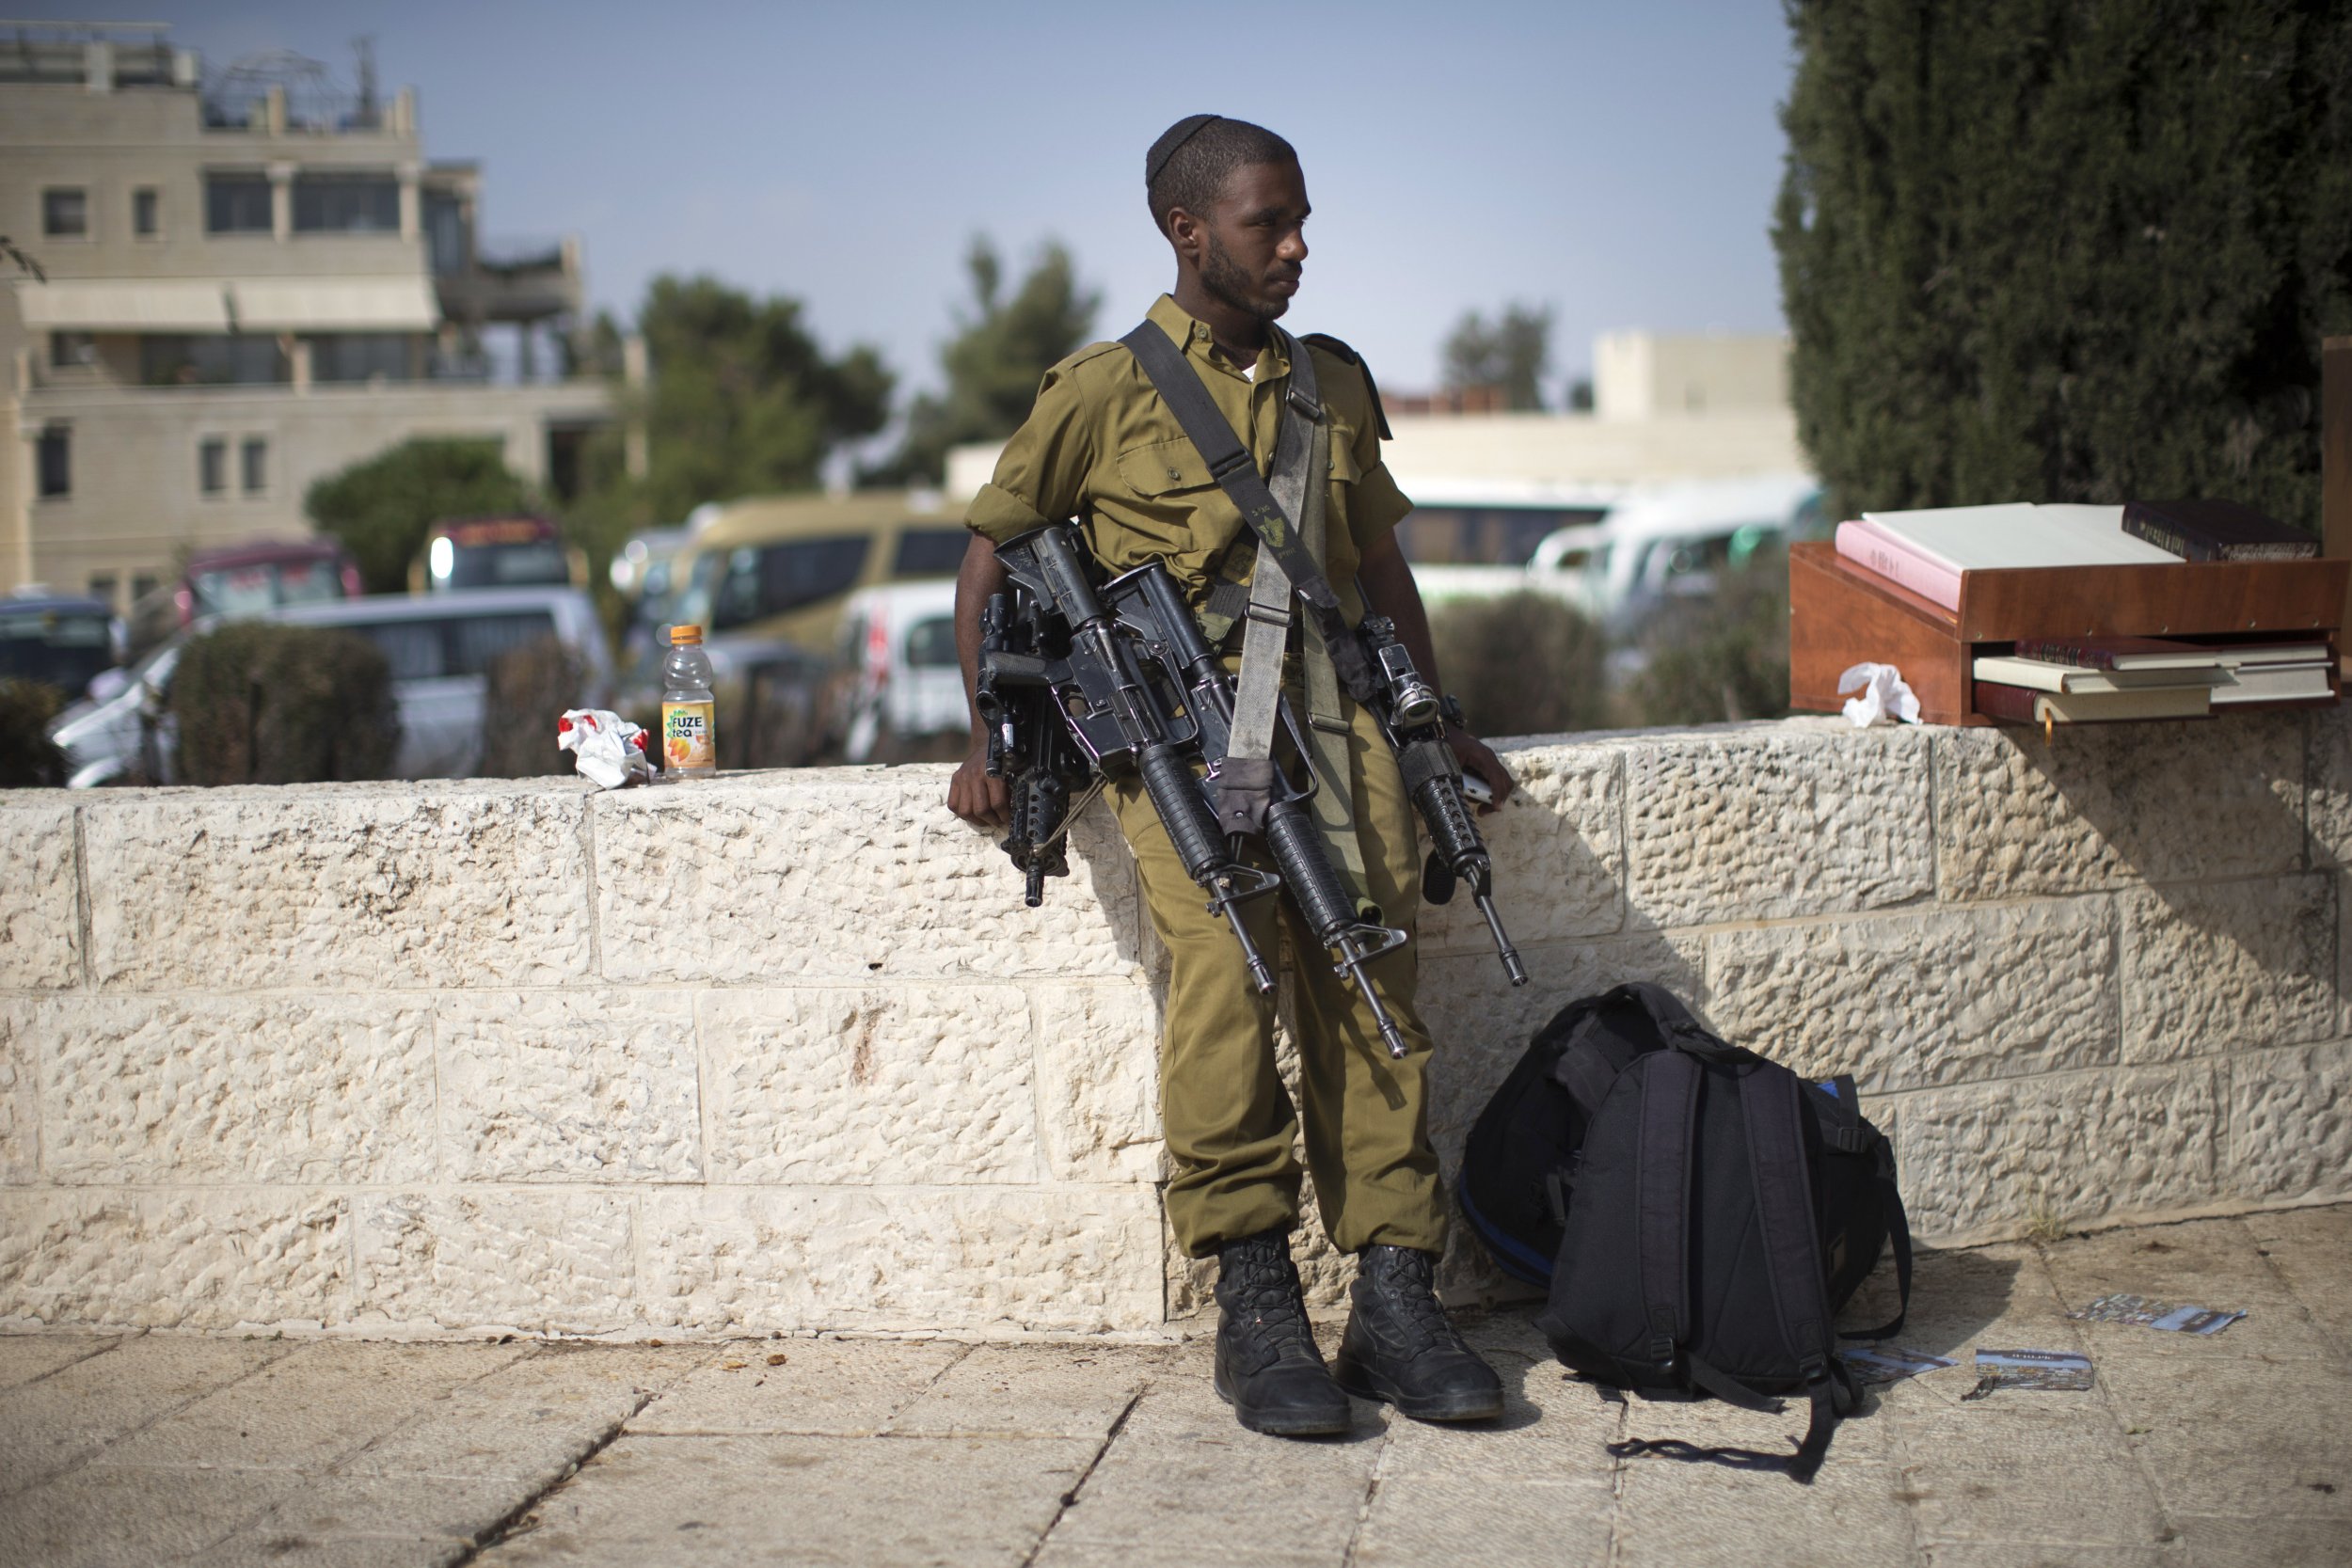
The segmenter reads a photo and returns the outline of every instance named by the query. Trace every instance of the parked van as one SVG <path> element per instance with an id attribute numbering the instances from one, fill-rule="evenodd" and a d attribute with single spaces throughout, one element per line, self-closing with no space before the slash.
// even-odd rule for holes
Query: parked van
<path id="1" fill-rule="evenodd" d="M 585 587 L 587 574 L 584 551 L 564 543 L 554 521 L 534 515 L 441 519 L 430 526 L 424 546 L 409 570 L 411 593 L 430 593 L 546 586 Z"/>
<path id="2" fill-rule="evenodd" d="M 485 590 L 443 597 L 386 596 L 283 608 L 255 618 L 299 625 L 348 628 L 373 642 L 387 657 L 404 728 L 394 775 L 408 778 L 470 778 L 479 769 L 489 664 L 504 652 L 553 636 L 579 656 L 588 673 L 571 706 L 608 705 L 613 675 L 600 624 L 588 596 L 576 589 Z M 215 617 L 172 639 L 119 677 L 107 676 L 95 699 L 68 709 L 51 728 L 52 736 L 68 752 L 69 787 L 88 787 L 136 775 L 160 783 L 176 782 L 175 743 L 168 710 L 169 682 L 187 642 L 225 620 Z M 545 716 L 551 750 L 557 713 Z"/>
<path id="3" fill-rule="evenodd" d="M 0 597 L 0 678 L 15 678 L 48 685 L 64 692 L 69 702 L 83 695 L 94 678 L 116 664 L 122 650 L 123 629 L 104 601 L 81 595 L 56 595 L 34 584 Z"/>
<path id="4" fill-rule="evenodd" d="M 961 750 L 952 743 L 969 736 L 970 714 L 956 641 L 954 616 L 956 587 L 950 580 L 863 590 L 850 597 L 841 616 L 832 729 L 847 762 L 920 760 L 936 752 L 944 758 Z"/>
<path id="5" fill-rule="evenodd" d="M 1642 487 L 1618 503 L 1596 531 L 1576 542 L 1586 551 L 1580 596 L 1582 608 L 1619 635 L 1635 628 L 1666 599 L 1704 596 L 1713 592 L 1719 572 L 1740 569 L 1760 547 L 1784 544 L 1818 508 L 1819 481 L 1805 474 L 1784 474 L 1674 482 Z"/>
<path id="6" fill-rule="evenodd" d="M 957 510 L 930 491 L 757 499 L 726 504 L 698 527 L 669 564 L 673 597 L 664 610 L 668 624 L 700 625 L 716 677 L 723 767 L 768 766 L 806 759 L 822 734 L 787 737 L 776 723 L 767 723 L 767 748 L 732 755 L 726 714 L 761 710 L 751 690 L 755 673 L 788 672 L 793 685 L 834 660 L 842 609 L 850 594 L 893 582 L 953 579 L 971 538 Z M 624 711 L 640 721 L 659 704 L 661 631 L 657 626 L 646 655 L 632 664 L 624 684 Z M 818 733 L 823 728 L 821 704 L 806 709 Z"/>
<path id="7" fill-rule="evenodd" d="M 286 606 L 359 597 L 363 589 L 358 566 L 341 544 L 328 538 L 257 542 L 193 553 L 179 581 L 142 596 L 132 608 L 129 631 L 130 652 L 135 657 L 200 620 L 255 616 Z"/>

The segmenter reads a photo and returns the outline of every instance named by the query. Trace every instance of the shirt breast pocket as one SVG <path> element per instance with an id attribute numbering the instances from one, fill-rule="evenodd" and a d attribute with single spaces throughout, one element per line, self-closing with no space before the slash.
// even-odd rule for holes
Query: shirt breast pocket
<path id="1" fill-rule="evenodd" d="M 1176 496 L 1185 491 L 1207 488 L 1215 483 L 1207 465 L 1189 439 L 1182 437 L 1132 448 L 1119 454 L 1118 467 L 1122 483 L 1146 499 Z"/>

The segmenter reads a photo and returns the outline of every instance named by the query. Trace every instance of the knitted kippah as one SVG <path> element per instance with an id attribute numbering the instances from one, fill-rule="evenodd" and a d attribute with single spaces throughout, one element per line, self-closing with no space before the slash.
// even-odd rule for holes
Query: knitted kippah
<path id="1" fill-rule="evenodd" d="M 1200 114 L 1184 118 L 1169 127 L 1152 146 L 1147 154 L 1146 185 L 1156 180 L 1168 162 L 1182 146 L 1205 126 L 1223 118 L 1213 114 Z"/>

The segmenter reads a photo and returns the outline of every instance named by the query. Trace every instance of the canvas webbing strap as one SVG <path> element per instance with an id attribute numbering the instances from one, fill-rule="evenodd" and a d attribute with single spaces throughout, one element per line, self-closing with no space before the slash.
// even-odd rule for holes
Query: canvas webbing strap
<path id="1" fill-rule="evenodd" d="M 1290 586 L 1324 636 L 1332 657 L 1341 688 L 1358 702 L 1369 701 L 1375 690 L 1374 676 L 1359 641 L 1349 634 L 1338 599 L 1289 514 L 1279 505 L 1244 444 L 1216 407 L 1206 388 L 1164 330 L 1148 320 L 1119 341 L 1133 354 L 1253 534 L 1280 561 Z M 1313 402 L 1312 373 L 1306 348 L 1286 338 L 1292 367 L 1287 394 L 1294 409 L 1319 424 L 1321 410 Z"/>
<path id="2" fill-rule="evenodd" d="M 1676 1367 L 1687 1331 L 1687 1225 L 1691 1149 L 1700 1075 L 1697 1061 L 1678 1051 L 1654 1053 L 1644 1065 L 1637 1152 L 1636 1230 L 1639 1276 L 1650 1337 L 1648 1354 L 1662 1370 Z"/>
<path id="3" fill-rule="evenodd" d="M 1808 1432 L 1790 1465 L 1791 1475 L 1808 1481 L 1825 1454 L 1840 1406 L 1851 1403 L 1851 1391 L 1838 1376 L 1827 1310 L 1825 1280 L 1818 1248 L 1801 1118 L 1807 1115 L 1794 1073 L 1766 1063 L 1743 1075 L 1740 1094 L 1765 1274 L 1784 1338 L 1804 1375 L 1812 1408 Z"/>

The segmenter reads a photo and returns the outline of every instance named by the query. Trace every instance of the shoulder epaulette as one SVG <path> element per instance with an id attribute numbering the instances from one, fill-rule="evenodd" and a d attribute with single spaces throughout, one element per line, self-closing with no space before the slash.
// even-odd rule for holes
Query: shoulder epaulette
<path id="1" fill-rule="evenodd" d="M 1344 341 L 1323 332 L 1301 335 L 1302 341 L 1321 348 L 1350 366 L 1360 371 L 1373 402 L 1379 436 L 1383 439 L 1392 439 L 1392 435 L 1388 422 L 1375 378 L 1358 353 Z"/>
<path id="2" fill-rule="evenodd" d="M 1060 362 L 1061 366 L 1071 368 L 1120 347 L 1117 341 L 1104 341 L 1088 344 L 1074 351 Z"/>

